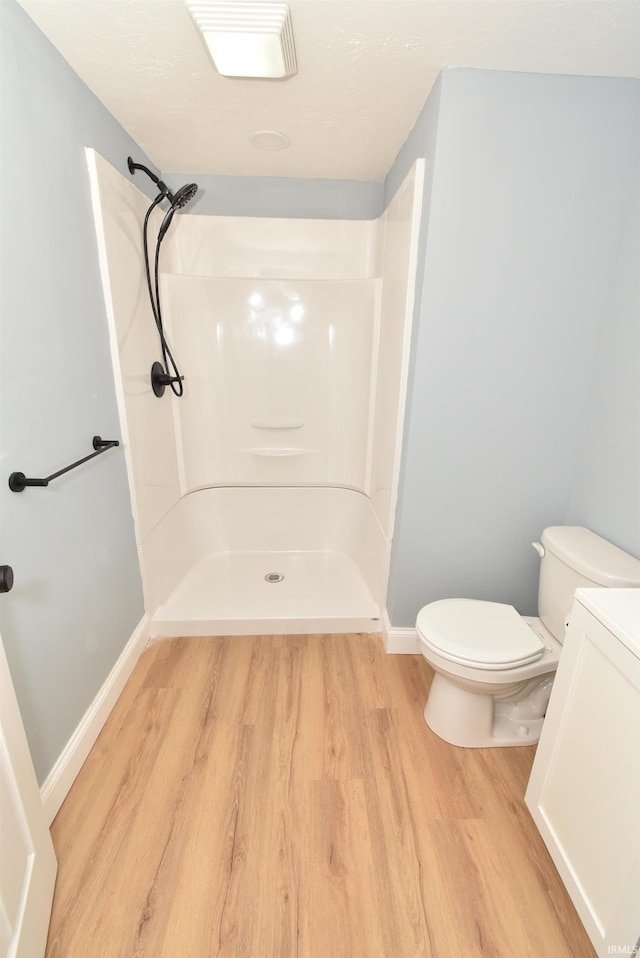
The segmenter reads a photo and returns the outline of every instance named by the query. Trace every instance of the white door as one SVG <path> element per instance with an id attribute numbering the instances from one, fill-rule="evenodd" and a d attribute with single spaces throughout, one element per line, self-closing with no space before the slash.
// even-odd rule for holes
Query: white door
<path id="1" fill-rule="evenodd" d="M 0 958 L 41 958 L 45 951 L 57 865 L 53 847 L 3 646 L 0 638 Z"/>

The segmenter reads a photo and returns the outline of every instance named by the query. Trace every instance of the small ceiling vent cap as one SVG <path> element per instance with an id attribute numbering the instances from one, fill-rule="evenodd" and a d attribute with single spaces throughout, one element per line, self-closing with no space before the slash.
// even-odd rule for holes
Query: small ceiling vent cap
<path id="1" fill-rule="evenodd" d="M 263 130 L 253 133 L 250 137 L 251 143 L 258 149 L 269 151 L 277 151 L 288 148 L 291 143 L 290 139 L 285 134 L 275 131 Z"/>
<path id="2" fill-rule="evenodd" d="M 223 76 L 251 78 L 285 78 L 298 73 L 290 12 L 287 4 L 278 2 L 218 2 L 214 0 L 186 0 L 187 7 L 203 38 L 217 71 Z"/>

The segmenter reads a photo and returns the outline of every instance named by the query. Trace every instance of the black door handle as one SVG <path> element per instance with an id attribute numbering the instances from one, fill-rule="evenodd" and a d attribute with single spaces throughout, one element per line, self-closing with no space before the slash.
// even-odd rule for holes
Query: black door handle
<path id="1" fill-rule="evenodd" d="M 14 576 L 12 567 L 8 565 L 0 565 L 0 593 L 4 593 L 8 592 L 13 588 Z"/>

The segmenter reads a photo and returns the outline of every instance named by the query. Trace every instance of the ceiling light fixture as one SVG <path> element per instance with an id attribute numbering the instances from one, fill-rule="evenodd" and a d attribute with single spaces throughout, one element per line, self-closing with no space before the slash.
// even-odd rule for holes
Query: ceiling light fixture
<path id="1" fill-rule="evenodd" d="M 213 0 L 186 0 L 187 7 L 204 40 L 217 71 L 222 75 L 231 77 L 284 78 L 297 74 L 297 67 L 290 12 L 287 4 L 278 2 L 217 2 Z"/>

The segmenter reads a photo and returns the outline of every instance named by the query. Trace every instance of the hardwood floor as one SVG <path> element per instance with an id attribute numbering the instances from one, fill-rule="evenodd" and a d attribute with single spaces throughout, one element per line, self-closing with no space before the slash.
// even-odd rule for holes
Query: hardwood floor
<path id="1" fill-rule="evenodd" d="M 147 648 L 51 828 L 60 865 L 47 952 L 48 958 L 409 958 L 502 958 L 588 958 L 595 954 L 522 800 L 535 749 L 457 749 L 439 740 L 425 724 L 422 713 L 430 680 L 429 668 L 421 656 L 387 656 L 377 635 L 176 638 Z"/>

